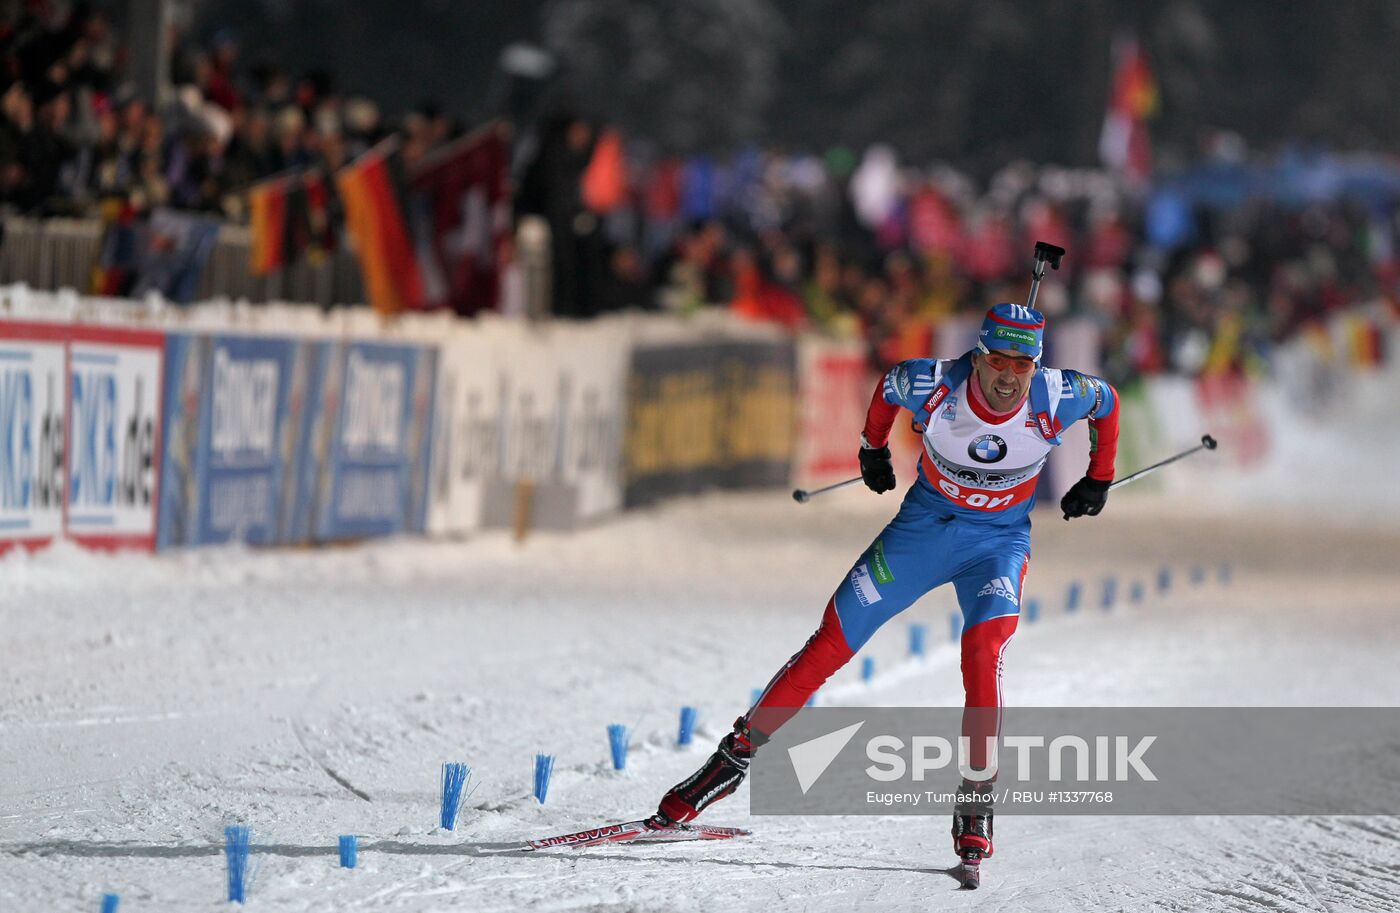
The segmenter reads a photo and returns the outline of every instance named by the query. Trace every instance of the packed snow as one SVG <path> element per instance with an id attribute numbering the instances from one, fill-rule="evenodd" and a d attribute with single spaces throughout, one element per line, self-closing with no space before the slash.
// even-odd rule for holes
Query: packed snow
<path id="1" fill-rule="evenodd" d="M 854 489 L 801 507 L 780 493 L 712 495 L 670 503 L 573 535 L 481 535 L 457 543 L 404 540 L 317 551 L 275 552 L 222 549 L 156 556 L 86 554 L 67 546 L 0 559 L 0 908 L 7 913 L 97 909 L 103 892 L 120 894 L 122 913 L 224 908 L 223 826 L 243 822 L 254 830 L 249 910 L 931 910 L 1393 910 L 1400 895 L 1400 818 L 1002 817 L 980 892 L 957 891 L 947 817 L 750 817 L 746 787 L 701 819 L 755 830 L 747 840 L 524 853 L 507 850 L 521 840 L 649 814 L 665 789 L 699 765 L 759 685 L 809 636 L 832 589 L 898 504 Z M 1006 655 L 1005 697 L 1018 705 L 1394 705 L 1400 702 L 1400 534 L 1315 516 L 1288 521 L 1123 493 L 1097 518 L 1065 523 L 1049 509 L 1037 515 L 1027 595 L 1042 601 L 1041 619 L 1021 626 Z M 962 701 L 957 654 L 948 634 L 953 595 L 945 587 L 887 626 L 868 646 L 877 674 L 866 686 L 854 661 L 820 693 L 820 704 L 957 706 Z M 440 765 L 447 760 L 471 764 L 473 788 L 455 833 L 437 830 Z M 635 727 L 627 771 L 610 769 L 607 724 Z M 558 756 L 546 805 L 530 795 L 535 752 Z M 675 747 L 677 712 L 684 703 L 701 708 L 695 745 Z M 933 647 L 923 661 L 907 659 L 907 621 L 928 623 Z M 336 835 L 360 834 L 359 868 L 337 868 Z M 1095 597 L 1105 575 L 1119 575 L 1119 605 L 1104 612 Z M 1066 616 L 1064 590 L 1083 581 L 1087 607 Z M 1151 585 L 1162 564 L 1176 572 L 1172 591 L 1160 596 Z M 1141 606 L 1124 598 L 1131 580 L 1150 584 Z M 1200 587 L 1188 583 L 1193 566 L 1209 572 Z"/>

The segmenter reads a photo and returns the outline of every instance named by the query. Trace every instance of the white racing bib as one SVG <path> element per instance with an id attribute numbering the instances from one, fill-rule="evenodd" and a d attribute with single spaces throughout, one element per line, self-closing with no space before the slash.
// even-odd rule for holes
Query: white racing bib
<path id="1" fill-rule="evenodd" d="M 976 381 L 970 376 L 966 382 L 950 392 L 930 419 L 922 435 L 924 453 L 920 462 L 930 484 L 956 505 L 980 511 L 998 512 L 1031 499 L 1037 480 L 1053 446 L 1037 428 L 1030 414 L 1029 399 L 1007 420 L 993 424 L 979 418 L 968 403 L 968 385 Z M 1061 383 L 1060 370 L 1044 368 L 1051 397 L 1051 415 L 1059 402 Z"/>

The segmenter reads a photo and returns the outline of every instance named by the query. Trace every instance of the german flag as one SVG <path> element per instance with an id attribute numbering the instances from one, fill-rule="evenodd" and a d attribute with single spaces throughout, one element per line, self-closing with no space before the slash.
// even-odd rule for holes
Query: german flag
<path id="1" fill-rule="evenodd" d="M 309 238 L 308 253 L 313 262 L 318 262 L 335 250 L 337 246 L 335 210 L 340 202 L 334 198 L 334 190 L 325 174 L 318 169 L 307 173 L 304 180 Z"/>
<path id="2" fill-rule="evenodd" d="M 250 227 L 251 231 L 250 268 L 253 275 L 262 276 L 283 268 L 287 263 L 286 218 L 287 214 L 288 178 L 276 178 L 255 185 L 249 192 Z"/>
<path id="3" fill-rule="evenodd" d="M 399 192 L 398 144 L 392 138 L 372 149 L 337 173 L 336 182 L 345 210 L 347 228 L 353 240 L 371 305 L 381 313 L 394 313 L 407 309 L 421 309 L 424 305 L 424 287 Z"/>

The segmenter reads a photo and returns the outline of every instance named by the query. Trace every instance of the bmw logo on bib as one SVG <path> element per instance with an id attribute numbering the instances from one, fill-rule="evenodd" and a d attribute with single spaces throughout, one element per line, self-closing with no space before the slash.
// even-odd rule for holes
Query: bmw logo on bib
<path id="1" fill-rule="evenodd" d="M 1004 458 L 1007 452 L 1007 446 L 1004 440 L 997 435 L 987 434 L 974 439 L 969 445 L 968 454 L 974 460 L 980 463 L 994 463 Z"/>

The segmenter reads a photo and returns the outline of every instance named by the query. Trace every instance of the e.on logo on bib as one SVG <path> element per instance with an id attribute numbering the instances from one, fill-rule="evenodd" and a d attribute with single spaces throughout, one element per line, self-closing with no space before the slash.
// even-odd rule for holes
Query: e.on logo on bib
<path id="1" fill-rule="evenodd" d="M 995 511 L 1016 502 L 1019 487 L 1003 494 L 991 494 L 979 491 L 965 493 L 959 486 L 945 479 L 939 479 L 937 484 L 941 491 L 952 500 L 969 507 L 990 511 Z"/>

